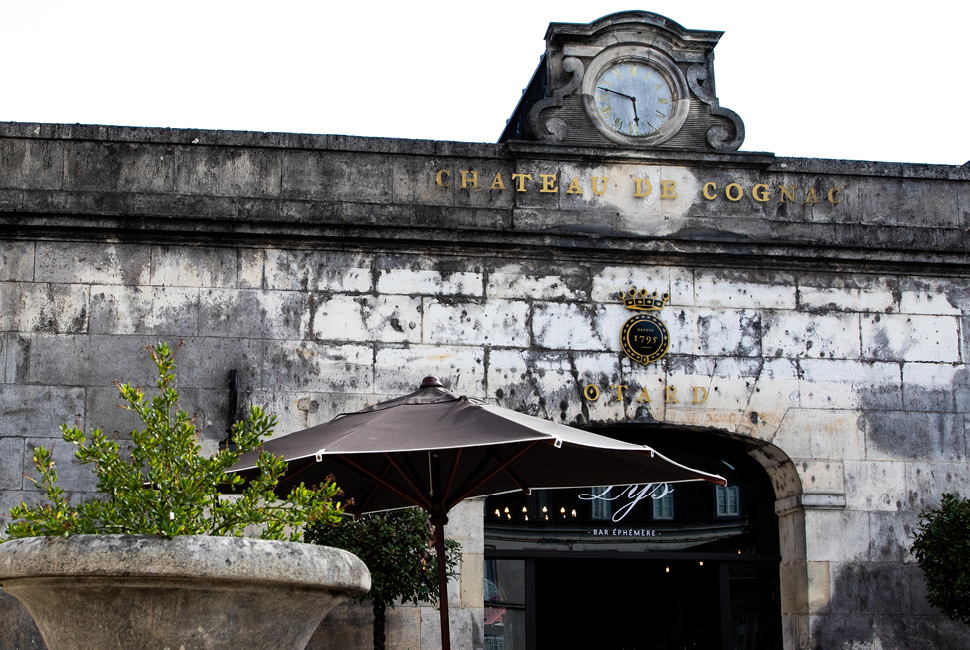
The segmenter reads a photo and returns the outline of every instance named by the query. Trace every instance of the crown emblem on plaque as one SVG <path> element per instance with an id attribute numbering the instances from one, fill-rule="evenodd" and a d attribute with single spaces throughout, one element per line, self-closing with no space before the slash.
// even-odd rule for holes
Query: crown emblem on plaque
<path id="1" fill-rule="evenodd" d="M 665 305 L 669 297 L 669 293 L 664 293 L 661 297 L 656 290 L 650 295 L 646 289 L 642 289 L 638 292 L 636 287 L 632 287 L 628 293 L 621 291 L 618 296 L 624 303 L 627 308 L 633 310 L 661 310 Z"/>

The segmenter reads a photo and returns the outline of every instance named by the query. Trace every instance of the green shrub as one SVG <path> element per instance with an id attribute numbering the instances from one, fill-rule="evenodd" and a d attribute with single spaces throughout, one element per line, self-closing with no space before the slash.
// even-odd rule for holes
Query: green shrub
<path id="1" fill-rule="evenodd" d="M 944 494 L 939 508 L 921 512 L 918 528 L 910 550 L 915 556 L 924 576 L 928 601 L 949 618 L 970 625 L 970 499 L 962 499 L 952 494 Z"/>
<path id="2" fill-rule="evenodd" d="M 258 461 L 258 475 L 246 485 L 239 475 L 224 473 L 245 453 L 259 448 L 262 439 L 271 435 L 277 419 L 256 406 L 231 430 L 236 450 L 223 449 L 211 457 L 202 456 L 193 420 L 179 408 L 179 397 L 176 389 L 174 352 L 163 342 L 148 349 L 158 371 L 157 394 L 149 398 L 137 387 L 115 382 L 128 409 L 140 417 L 144 428 L 132 432 L 133 445 L 130 452 L 95 428 L 88 437 L 79 427 L 62 426 L 63 440 L 77 446 L 76 457 L 84 464 L 92 465 L 99 494 L 75 506 L 57 483 L 57 472 L 50 449 L 35 447 L 33 459 L 41 480 L 31 479 L 44 491 L 48 502 L 32 507 L 22 503 L 10 510 L 12 521 L 5 530 L 9 538 L 90 534 L 206 535 L 241 536 L 248 525 L 258 527 L 260 538 L 299 541 L 305 523 L 335 524 L 342 519 L 343 506 L 333 499 L 343 493 L 331 481 L 311 489 L 302 484 L 280 501 L 272 493 L 287 465 L 284 459 L 262 452 Z M 230 497 L 221 495 L 226 492 L 238 492 Z"/>

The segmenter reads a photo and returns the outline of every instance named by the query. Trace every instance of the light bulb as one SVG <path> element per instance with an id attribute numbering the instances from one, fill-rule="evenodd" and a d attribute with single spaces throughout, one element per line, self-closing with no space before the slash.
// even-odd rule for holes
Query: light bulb
<path id="1" fill-rule="evenodd" d="M 564 514 L 566 511 L 564 507 L 562 507 L 560 511 L 560 512 Z"/>
<path id="2" fill-rule="evenodd" d="M 542 511 L 544 513 L 548 512 L 547 511 L 547 507 L 543 506 Z"/>
<path id="3" fill-rule="evenodd" d="M 500 510 L 498 509 L 495 510 L 495 515 L 500 517 Z"/>
<path id="4" fill-rule="evenodd" d="M 523 507 L 522 510 L 523 513 L 527 513 L 527 507 Z"/>
<path id="5" fill-rule="evenodd" d="M 571 516 L 574 517 L 578 516 L 577 515 L 577 513 L 575 509 L 574 508 L 571 512 Z"/>
<path id="6" fill-rule="evenodd" d="M 529 521 L 529 518 L 527 514 L 525 517 L 525 521 Z"/>
<path id="7" fill-rule="evenodd" d="M 703 560 L 702 562 L 701 560 L 699 563 L 700 566 L 703 566 L 704 564 Z"/>
<path id="8" fill-rule="evenodd" d="M 504 510 L 505 513 L 509 513 L 509 509 L 507 506 Z"/>
<path id="9" fill-rule="evenodd" d="M 670 571 L 669 565 L 667 568 L 666 566 L 665 572 L 667 573 L 671 572 Z"/>

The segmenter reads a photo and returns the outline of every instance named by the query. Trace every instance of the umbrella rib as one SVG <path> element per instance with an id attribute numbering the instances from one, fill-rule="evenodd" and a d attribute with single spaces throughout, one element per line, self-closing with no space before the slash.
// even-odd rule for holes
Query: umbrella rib
<path id="1" fill-rule="evenodd" d="M 295 478 L 303 472 L 308 469 L 313 465 L 315 465 L 315 460 L 311 458 L 297 470 L 285 477 L 287 483 L 291 485 L 294 478 Z"/>
<path id="2" fill-rule="evenodd" d="M 512 463 L 541 441 L 536 440 L 523 445 L 521 448 L 499 463 L 497 467 L 493 469 L 478 480 L 472 481 L 473 477 L 479 472 L 478 468 L 462 486 L 456 490 L 456 496 L 449 500 L 447 507 L 447 511 L 469 496 L 476 490 L 500 473 L 501 473 Z M 496 460 L 493 457 L 488 460 Z"/>
<path id="3" fill-rule="evenodd" d="M 519 488 L 523 493 L 529 494 L 531 489 L 524 485 L 517 475 L 507 468 L 503 471 Z M 494 453 L 490 451 L 489 454 L 496 463 L 501 462 L 498 458 Z"/>
<path id="4" fill-rule="evenodd" d="M 430 510 L 431 506 L 430 502 L 426 499 L 414 495 L 388 481 L 365 466 L 345 456 L 336 456 L 330 456 L 334 462 L 349 468 L 387 490 L 404 498 L 414 504 Z"/>
<path id="5" fill-rule="evenodd" d="M 409 471 L 411 479 L 413 480 L 412 488 L 419 492 L 424 488 L 423 483 L 418 472 L 415 467 L 409 455 L 405 454 L 403 456 L 404 463 Z M 396 458 L 399 454 L 395 454 Z"/>
<path id="6" fill-rule="evenodd" d="M 386 452 L 383 454 L 394 467 L 415 493 L 420 494 L 422 493 L 422 488 L 418 486 L 412 478 L 396 461 L 395 459 L 399 454 L 395 453 L 393 456 Z M 407 460 L 406 455 L 404 460 Z M 430 503 L 429 499 L 428 503 Z"/>
<path id="7" fill-rule="evenodd" d="M 365 499 L 358 509 L 358 513 L 355 517 L 365 512 L 367 507 L 377 492 L 379 486 L 375 483 Z M 392 465 L 387 463 L 381 473 L 381 477 L 385 476 Z"/>
<path id="8" fill-rule="evenodd" d="M 455 457 L 450 471 L 447 483 L 442 495 L 443 500 L 450 490 L 457 471 L 458 465 L 462 452 L 462 448 L 458 448 L 456 451 Z"/>

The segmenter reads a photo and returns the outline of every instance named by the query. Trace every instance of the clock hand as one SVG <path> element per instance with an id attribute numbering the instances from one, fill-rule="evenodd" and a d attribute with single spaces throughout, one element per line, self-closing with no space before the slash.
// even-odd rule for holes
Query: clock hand
<path id="1" fill-rule="evenodd" d="M 636 103 L 636 98 L 632 96 L 610 89 L 599 86 L 598 89 L 603 90 L 606 92 L 612 93 L 625 98 L 630 99 L 633 105 L 634 115 L 634 123 L 639 124 L 639 120 L 637 112 Z"/>

